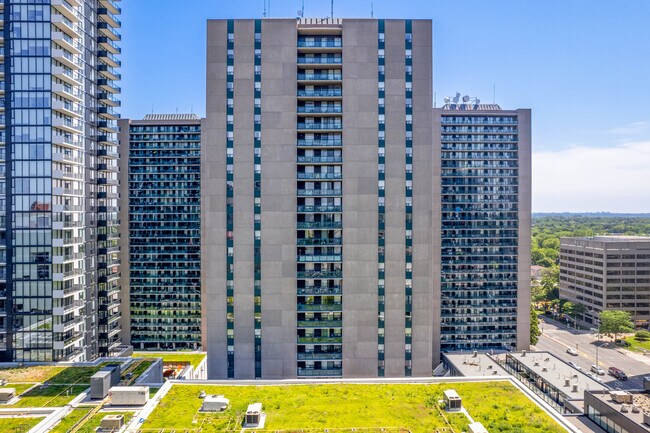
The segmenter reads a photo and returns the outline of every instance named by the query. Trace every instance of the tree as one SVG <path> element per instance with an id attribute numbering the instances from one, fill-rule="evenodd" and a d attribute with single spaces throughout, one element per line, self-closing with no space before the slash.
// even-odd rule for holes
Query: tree
<path id="1" fill-rule="evenodd" d="M 530 345 L 534 345 L 538 343 L 541 332 L 539 328 L 539 319 L 537 314 L 535 310 L 531 304 L 530 331 Z"/>
<path id="2" fill-rule="evenodd" d="M 584 314 L 586 309 L 584 305 L 580 304 L 574 303 L 568 301 L 563 304 L 562 309 L 564 313 L 574 318 L 574 324 L 577 328 L 577 316 Z"/>
<path id="3" fill-rule="evenodd" d="M 635 336 L 636 340 L 641 341 L 645 341 L 650 340 L 650 332 L 648 331 L 642 330 L 637 332 L 636 332 Z"/>
<path id="4" fill-rule="evenodd" d="M 599 333 L 614 334 L 614 339 L 616 340 L 617 334 L 621 333 L 632 332 L 634 329 L 634 325 L 631 320 L 631 316 L 630 312 L 618 310 L 609 310 L 605 311 L 602 311 L 599 316 L 600 320 Z"/>

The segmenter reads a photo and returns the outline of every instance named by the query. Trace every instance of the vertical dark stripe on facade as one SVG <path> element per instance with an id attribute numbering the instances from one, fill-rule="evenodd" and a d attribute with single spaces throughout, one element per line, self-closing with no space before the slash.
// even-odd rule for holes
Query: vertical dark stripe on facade
<path id="1" fill-rule="evenodd" d="M 226 285 L 227 325 L 227 378 L 234 378 L 235 373 L 234 356 L 234 246 L 233 234 L 234 226 L 233 188 L 234 174 L 233 170 L 234 158 L 234 125 L 233 121 L 234 111 L 233 103 L 234 93 L 234 20 L 227 20 L 227 108 L 227 130 L 226 135 L 227 151 L 226 158 L 227 164 L 226 175 L 227 201 L 226 205 L 227 213 L 226 233 L 227 241 L 227 261 L 226 265 L 227 279 Z"/>
<path id="2" fill-rule="evenodd" d="M 412 223 L 413 211 L 413 204 L 412 181 L 413 177 L 412 170 L 413 163 L 412 159 L 413 141 L 412 108 L 412 20 L 406 20 L 405 25 L 405 92 L 406 104 L 405 111 L 406 115 L 405 120 L 405 157 L 406 171 L 405 176 L 406 182 L 405 186 L 406 200 L 405 214 L 406 219 L 405 224 L 406 233 L 405 238 L 405 347 L 405 376 L 411 376 L 412 370 L 412 265 L 412 247 L 413 243 L 412 236 L 409 236 L 413 229 Z"/>
<path id="3" fill-rule="evenodd" d="M 255 379 L 262 378 L 262 326 L 262 306 L 261 293 L 262 289 L 261 262 L 261 151 L 261 39 L 261 20 L 257 19 L 255 23 L 254 58 L 254 79 L 255 83 L 254 92 L 254 335 Z"/>
<path id="4" fill-rule="evenodd" d="M 385 374 L 385 261 L 385 86 L 385 59 L 384 55 L 385 45 L 385 20 L 378 20 L 378 73 L 378 376 L 382 378 Z"/>

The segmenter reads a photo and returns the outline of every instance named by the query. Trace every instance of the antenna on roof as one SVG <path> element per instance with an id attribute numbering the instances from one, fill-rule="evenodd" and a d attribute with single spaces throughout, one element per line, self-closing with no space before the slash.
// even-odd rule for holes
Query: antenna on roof
<path id="1" fill-rule="evenodd" d="M 496 104 L 496 84 L 493 84 L 493 104 Z"/>
<path id="2" fill-rule="evenodd" d="M 334 0 L 331 0 L 331 18 L 333 18 L 334 2 Z"/>
<path id="3" fill-rule="evenodd" d="M 374 18 L 374 5 L 372 1 L 371 4 L 371 18 Z"/>
<path id="4" fill-rule="evenodd" d="M 301 12 L 300 14 L 301 18 L 304 18 L 304 0 L 302 0 L 301 8 Z"/>

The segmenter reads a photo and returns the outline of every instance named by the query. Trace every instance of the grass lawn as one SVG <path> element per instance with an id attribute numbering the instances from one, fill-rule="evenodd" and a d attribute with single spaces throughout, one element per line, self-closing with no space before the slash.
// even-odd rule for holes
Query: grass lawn
<path id="1" fill-rule="evenodd" d="M 9 383 L 2 388 L 14 388 L 16 391 L 16 395 L 20 395 L 21 394 L 28 389 L 35 385 L 34 383 Z"/>
<path id="2" fill-rule="evenodd" d="M 377 429 L 385 428 L 391 430 L 409 429 L 413 432 L 431 432 L 448 425 L 435 407 L 444 390 L 453 388 L 462 396 L 464 405 L 475 420 L 483 423 L 491 433 L 557 433 L 565 431 L 523 394 L 507 382 L 490 382 L 486 383 L 424 384 L 352 384 L 273 386 L 232 386 L 174 385 L 143 425 L 143 429 L 200 429 L 204 433 L 240 430 L 242 417 L 249 403 L 262 402 L 267 415 L 265 431 L 314 429 L 319 430 L 338 428 Z M 231 407 L 224 413 L 198 413 L 202 401 L 197 394 L 203 389 L 209 394 L 223 394 L 230 399 Z M 445 414 L 456 431 L 467 430 L 467 421 L 454 415 L 450 417 Z"/>
<path id="3" fill-rule="evenodd" d="M 201 353 L 191 352 L 185 353 L 181 352 L 171 353 L 141 352 L 134 352 L 133 357 L 150 358 L 162 358 L 165 364 L 184 363 L 189 363 L 195 368 L 197 368 L 201 361 L 206 357 L 206 353 Z"/>
<path id="4" fill-rule="evenodd" d="M 63 385 L 51 385 L 45 388 L 37 387 L 23 394 L 15 405 L 8 405 L 8 407 L 56 407 L 63 406 L 71 401 L 78 395 L 89 387 L 88 385 L 77 385 L 73 386 Z"/>
<path id="5" fill-rule="evenodd" d="M 61 420 L 61 422 L 54 427 L 49 433 L 67 433 L 74 425 L 78 421 L 89 412 L 93 408 L 87 407 L 77 408 L 73 410 Z"/>
<path id="6" fill-rule="evenodd" d="M 650 351 L 650 340 L 646 340 L 644 341 L 638 340 L 634 335 L 627 337 L 624 340 L 631 344 L 630 345 L 630 346 L 626 348 L 629 349 L 642 352 L 645 351 Z"/>
<path id="7" fill-rule="evenodd" d="M 66 369 L 68 367 L 44 366 L 32 366 L 30 367 L 10 368 L 0 369 L 0 379 L 4 379 L 10 382 L 43 382 L 45 381 Z"/>
<path id="8" fill-rule="evenodd" d="M 48 381 L 49 384 L 90 384 L 90 377 L 102 368 L 100 365 L 95 367 L 73 367 L 67 368 L 53 376 Z"/>
<path id="9" fill-rule="evenodd" d="M 131 378 L 127 380 L 131 384 L 135 383 L 138 377 L 143 373 L 151 366 L 153 362 L 144 360 L 146 361 L 134 361 L 138 364 L 133 368 L 127 372 L 133 373 L 132 374 Z M 122 376 L 122 380 L 125 380 L 125 375 L 123 372 Z"/>
<path id="10" fill-rule="evenodd" d="M 28 431 L 44 419 L 40 417 L 30 417 L 28 418 L 0 418 L 0 431 L 4 433 L 24 433 Z"/>

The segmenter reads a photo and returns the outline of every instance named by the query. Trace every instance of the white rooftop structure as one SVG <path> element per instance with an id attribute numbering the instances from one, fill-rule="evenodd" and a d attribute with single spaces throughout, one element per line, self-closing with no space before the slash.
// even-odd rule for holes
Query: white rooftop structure
<path id="1" fill-rule="evenodd" d="M 185 113 L 177 113 L 175 114 L 149 114 L 145 115 L 143 120 L 165 121 L 174 120 L 201 120 L 196 114 L 189 113 L 191 114 Z"/>

